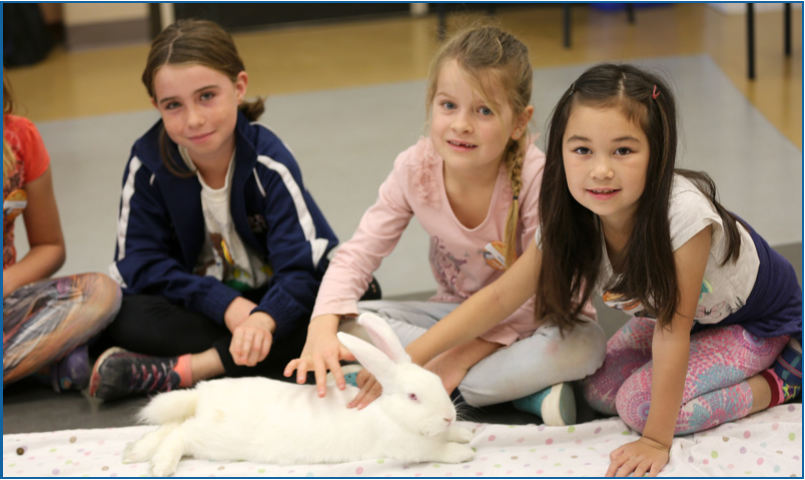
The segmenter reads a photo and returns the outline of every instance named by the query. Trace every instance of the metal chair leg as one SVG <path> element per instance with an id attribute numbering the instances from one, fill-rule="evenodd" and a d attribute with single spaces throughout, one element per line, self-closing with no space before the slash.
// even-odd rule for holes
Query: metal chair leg
<path id="1" fill-rule="evenodd" d="M 786 56 L 789 57 L 791 56 L 791 3 L 784 3 L 784 51 Z"/>
<path id="2" fill-rule="evenodd" d="M 751 3 L 747 3 L 747 55 L 748 77 L 751 81 L 755 79 L 755 50 L 754 27 L 754 5 Z"/>

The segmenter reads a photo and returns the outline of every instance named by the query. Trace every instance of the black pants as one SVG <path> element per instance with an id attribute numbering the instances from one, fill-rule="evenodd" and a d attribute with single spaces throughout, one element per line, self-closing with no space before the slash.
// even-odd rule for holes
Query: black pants
<path id="1" fill-rule="evenodd" d="M 284 379 L 282 372 L 289 361 L 299 357 L 304 346 L 307 332 L 306 325 L 295 330 L 279 342 L 273 343 L 266 359 L 252 367 L 236 365 L 229 351 L 232 335 L 226 327 L 201 314 L 171 303 L 165 297 L 148 295 L 131 295 L 123 298 L 120 312 L 93 348 L 93 353 L 97 353 L 110 346 L 118 346 L 134 352 L 156 356 L 177 356 L 189 353 L 200 353 L 214 347 L 220 356 L 227 377 L 262 376 Z"/>
<path id="2" fill-rule="evenodd" d="M 130 351 L 147 355 L 172 357 L 190 353 L 200 353 L 214 347 L 222 360 L 226 377 L 260 376 L 293 381 L 295 376 L 288 380 L 282 374 L 287 363 L 301 355 L 307 335 L 307 324 L 301 325 L 280 341 L 273 343 L 266 359 L 252 367 L 236 365 L 229 351 L 232 335 L 226 327 L 203 315 L 174 304 L 163 297 L 152 295 L 132 295 L 123 297 L 121 308 L 116 318 L 91 346 L 91 355 L 98 356 L 106 348 L 118 346 Z M 382 295 L 378 282 L 373 278 L 362 300 L 380 299 Z M 258 304 L 266 291 L 265 287 L 241 293 L 246 298 Z M 316 383 L 312 371 L 308 376 L 308 383 Z"/>

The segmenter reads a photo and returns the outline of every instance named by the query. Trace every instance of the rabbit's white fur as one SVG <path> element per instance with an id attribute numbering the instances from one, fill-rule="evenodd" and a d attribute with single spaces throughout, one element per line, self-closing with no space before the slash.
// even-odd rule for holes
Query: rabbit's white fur
<path id="1" fill-rule="evenodd" d="M 350 335 L 339 333 L 338 338 L 377 379 L 383 387 L 383 394 L 363 410 L 347 409 L 346 405 L 360 390 L 349 385 L 344 391 L 329 386 L 325 398 L 319 398 L 315 386 L 294 384 L 258 377 L 213 380 L 199 383 L 193 390 L 182 390 L 157 395 L 139 414 L 143 422 L 162 426 L 127 448 L 123 458 L 125 463 L 151 461 L 151 474 L 165 477 L 174 473 L 182 456 L 225 461 L 241 460 L 285 464 L 336 463 L 379 458 L 394 458 L 407 463 L 422 462 L 458 463 L 472 459 L 473 451 L 467 444 L 473 436 L 470 430 L 455 425 L 456 411 L 438 376 L 412 363 L 393 331 L 381 318 L 371 314 L 363 314 L 359 320 L 378 348 Z"/>

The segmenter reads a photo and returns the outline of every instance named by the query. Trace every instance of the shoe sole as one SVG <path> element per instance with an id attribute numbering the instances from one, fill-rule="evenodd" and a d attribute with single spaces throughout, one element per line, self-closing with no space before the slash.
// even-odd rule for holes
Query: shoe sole
<path id="1" fill-rule="evenodd" d="M 543 424 L 550 426 L 565 426 L 575 424 L 576 420 L 576 410 L 575 397 L 571 386 L 564 381 L 563 383 L 552 386 L 551 390 L 544 400 L 541 408 Z M 568 418 L 564 418 L 562 412 L 566 413 Z"/>
<path id="2" fill-rule="evenodd" d="M 100 381 L 100 375 L 98 371 L 101 364 L 110 356 L 114 354 L 127 351 L 125 349 L 118 347 L 112 347 L 103 352 L 101 356 L 96 361 L 93 367 L 89 384 L 89 396 L 95 398 Z"/>

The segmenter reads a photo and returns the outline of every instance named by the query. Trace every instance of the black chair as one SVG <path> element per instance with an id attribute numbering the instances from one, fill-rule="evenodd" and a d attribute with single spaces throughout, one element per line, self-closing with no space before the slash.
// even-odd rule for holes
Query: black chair
<path id="1" fill-rule="evenodd" d="M 749 80 L 755 80 L 755 62 L 754 7 L 754 3 L 747 3 L 747 70 Z M 784 53 L 787 58 L 791 56 L 791 3 L 784 3 Z"/>

